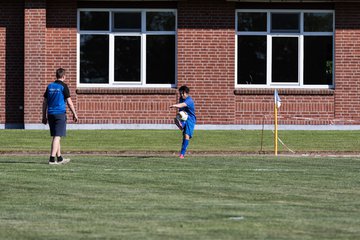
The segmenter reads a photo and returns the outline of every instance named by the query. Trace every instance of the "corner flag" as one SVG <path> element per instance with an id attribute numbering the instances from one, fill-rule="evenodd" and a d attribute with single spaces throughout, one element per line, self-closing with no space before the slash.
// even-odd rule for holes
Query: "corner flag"
<path id="1" fill-rule="evenodd" d="M 277 88 L 276 90 L 275 88 L 274 97 L 274 149 L 275 157 L 278 153 L 278 120 L 277 115 L 278 115 L 277 111 L 278 109 L 281 105 L 281 100 L 278 94 Z"/>
<path id="2" fill-rule="evenodd" d="M 275 88 L 274 96 L 275 106 L 278 108 L 280 108 L 281 104 L 281 100 L 278 94 L 277 88 L 276 90 Z"/>

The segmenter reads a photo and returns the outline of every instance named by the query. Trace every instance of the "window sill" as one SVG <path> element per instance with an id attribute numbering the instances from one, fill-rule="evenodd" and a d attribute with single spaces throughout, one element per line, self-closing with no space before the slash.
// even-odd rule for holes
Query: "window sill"
<path id="1" fill-rule="evenodd" d="M 278 93 L 282 95 L 326 95 L 330 96 L 334 95 L 335 90 L 333 89 L 294 89 L 288 88 L 290 89 L 278 89 Z M 259 88 L 255 89 L 235 89 L 234 92 L 235 95 L 273 95 L 274 93 L 274 89 L 262 89 Z"/>
<path id="2" fill-rule="evenodd" d="M 159 88 L 77 88 L 76 91 L 77 94 L 90 94 L 111 95 L 174 95 L 177 93 L 177 89 L 169 88 L 163 88 L 165 89 Z"/>

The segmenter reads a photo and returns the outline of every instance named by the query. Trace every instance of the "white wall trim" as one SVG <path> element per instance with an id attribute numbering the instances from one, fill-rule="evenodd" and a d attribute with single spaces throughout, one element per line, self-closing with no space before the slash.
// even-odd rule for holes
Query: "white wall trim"
<path id="1" fill-rule="evenodd" d="M 68 124 L 67 127 L 68 130 L 96 130 L 105 129 L 109 130 L 114 129 L 129 129 L 167 130 L 175 130 L 178 128 L 172 124 Z M 360 125 L 279 125 L 277 130 L 360 130 Z M 262 125 L 196 125 L 196 130 L 261 130 L 263 127 Z M 48 130 L 48 125 L 38 124 L 25 124 L 25 129 L 34 130 Z M 265 130 L 273 130 L 275 126 L 271 125 L 264 125 L 264 131 Z M 5 129 L 5 125 L 0 123 L 0 129 Z"/>

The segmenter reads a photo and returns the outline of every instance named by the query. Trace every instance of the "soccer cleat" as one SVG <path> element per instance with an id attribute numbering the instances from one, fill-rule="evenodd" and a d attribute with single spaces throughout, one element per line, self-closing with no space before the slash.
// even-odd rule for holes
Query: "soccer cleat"
<path id="1" fill-rule="evenodd" d="M 63 158 L 62 160 L 57 162 L 57 164 L 65 164 L 70 162 L 70 159 L 67 159 Z"/>
<path id="2" fill-rule="evenodd" d="M 182 154 L 180 154 L 179 157 L 180 159 L 184 159 L 184 155 Z"/>
<path id="3" fill-rule="evenodd" d="M 181 122 L 178 118 L 174 118 L 174 122 L 178 128 L 182 131 L 183 129 L 182 123 Z"/>

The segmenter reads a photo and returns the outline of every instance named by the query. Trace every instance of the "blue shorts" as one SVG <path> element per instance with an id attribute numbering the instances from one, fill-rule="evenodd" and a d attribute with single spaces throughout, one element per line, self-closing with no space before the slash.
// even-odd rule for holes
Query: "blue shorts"
<path id="1" fill-rule="evenodd" d="M 66 136 L 66 113 L 62 114 L 48 115 L 48 119 L 50 130 L 51 137 L 52 136 L 58 136 L 63 137 L 61 136 Z"/>
<path id="2" fill-rule="evenodd" d="M 183 121 L 185 122 L 181 122 L 183 127 L 183 134 L 189 135 L 190 138 L 192 138 L 195 126 L 195 122 L 191 121 Z"/>

